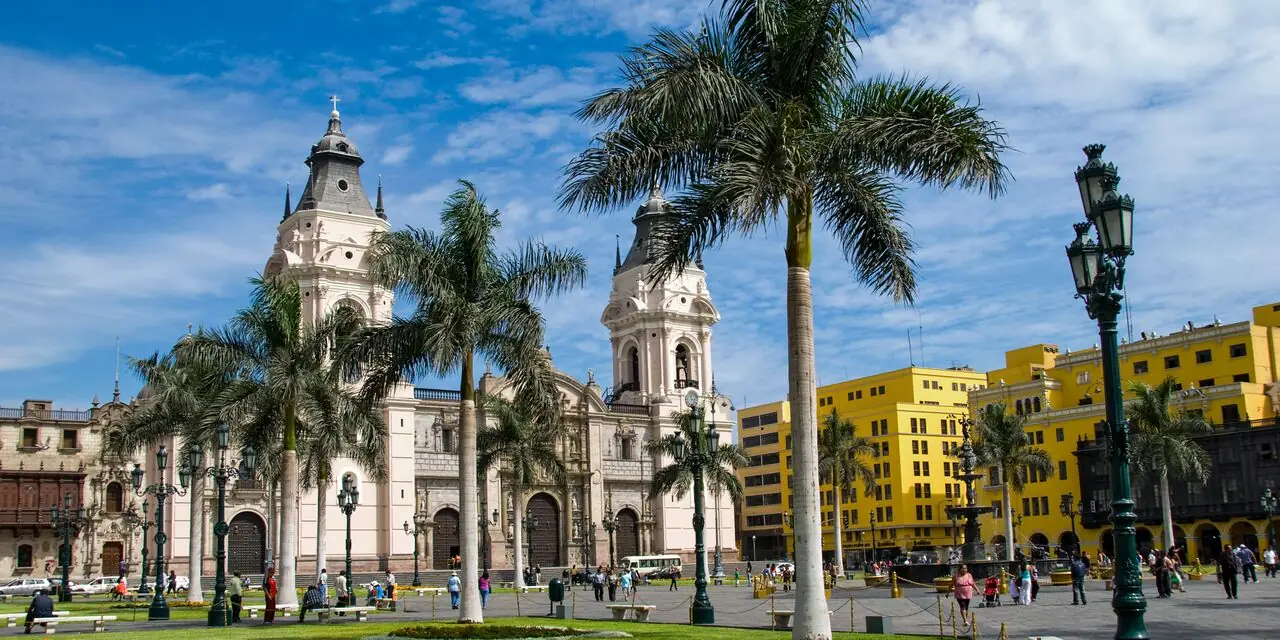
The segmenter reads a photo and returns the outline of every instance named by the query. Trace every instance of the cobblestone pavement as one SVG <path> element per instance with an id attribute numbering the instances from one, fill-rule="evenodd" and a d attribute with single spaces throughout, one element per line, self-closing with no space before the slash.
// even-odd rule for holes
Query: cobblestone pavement
<path id="1" fill-rule="evenodd" d="M 1226 640 L 1277 638 L 1277 616 L 1280 612 L 1280 580 L 1264 578 L 1259 584 L 1240 585 L 1240 600 L 1228 602 L 1222 590 L 1212 579 L 1188 583 L 1187 591 L 1167 600 L 1155 599 L 1153 582 L 1144 584 L 1149 598 L 1146 621 L 1151 637 L 1157 640 Z M 1012 606 L 1006 595 L 1003 607 L 976 609 L 979 637 L 997 639 L 1002 622 L 1007 625 L 1009 638 L 1056 637 L 1068 640 L 1112 638 L 1115 624 L 1109 596 L 1099 581 L 1090 581 L 1089 605 L 1072 607 L 1069 587 L 1042 587 L 1038 601 L 1029 607 Z M 904 588 L 904 598 L 892 599 L 887 588 L 867 589 L 857 586 L 835 589 L 829 602 L 835 631 L 866 631 L 866 616 L 889 616 L 896 633 L 938 636 L 938 606 L 941 602 L 944 635 L 950 637 L 952 630 L 950 619 L 953 600 L 922 588 Z M 748 587 L 710 586 L 717 625 L 764 628 L 770 627 L 769 609 L 788 610 L 795 608 L 792 594 L 779 592 L 774 599 L 754 600 Z M 658 607 L 650 618 L 656 622 L 687 623 L 692 587 L 683 586 L 676 592 L 656 584 L 639 588 L 638 601 Z M 373 621 L 453 620 L 456 616 L 446 596 L 403 599 L 400 611 L 372 616 Z M 487 617 L 544 616 L 551 610 L 546 593 L 521 594 L 518 605 L 514 593 L 493 596 L 486 611 Z M 577 618 L 610 619 L 609 602 L 596 603 L 590 590 L 573 589 L 567 599 Z M 198 628 L 207 629 L 202 620 L 158 622 L 118 622 L 110 631 Z M 277 626 L 297 624 L 295 618 L 277 618 Z M 21 625 L 2 631 L 0 635 L 22 634 Z M 336 619 L 336 624 L 360 624 L 348 619 Z M 259 625 L 261 620 L 245 620 L 244 625 Z M 309 636 L 315 623 L 307 622 Z"/>

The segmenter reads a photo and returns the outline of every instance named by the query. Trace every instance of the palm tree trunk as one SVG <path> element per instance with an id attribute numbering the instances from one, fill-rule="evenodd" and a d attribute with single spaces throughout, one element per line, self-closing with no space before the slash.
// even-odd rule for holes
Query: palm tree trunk
<path id="1" fill-rule="evenodd" d="M 833 637 L 823 585 L 819 496 L 819 481 L 812 293 L 810 280 L 812 221 L 812 193 L 807 193 L 788 201 L 788 230 L 786 256 L 788 265 L 787 284 L 789 394 L 792 408 L 795 516 L 793 524 L 797 573 L 793 638 L 807 640 L 828 640 Z"/>
<path id="2" fill-rule="evenodd" d="M 326 496 L 329 486 L 329 480 L 327 470 L 317 482 L 317 524 L 315 564 L 316 582 L 319 583 L 320 573 L 326 566 L 327 560 L 327 507 Z"/>
<path id="3" fill-rule="evenodd" d="M 514 553 L 513 554 L 514 584 L 518 593 L 520 588 L 524 587 L 523 576 L 524 562 L 522 557 L 523 531 L 523 520 L 524 510 L 520 482 L 513 482 L 512 497 L 514 508 L 513 514 L 514 520 L 512 524 L 513 533 L 512 537 Z"/>
<path id="4" fill-rule="evenodd" d="M 203 595 L 201 586 L 203 551 L 204 519 L 204 499 L 203 495 L 205 483 L 203 474 L 193 474 L 189 505 L 190 510 L 189 519 L 189 546 L 188 550 L 189 566 L 188 572 L 189 582 L 187 601 L 192 603 L 203 602 Z"/>
<path id="5" fill-rule="evenodd" d="M 277 496 L 279 489 L 279 485 L 278 480 L 273 480 L 270 484 L 267 507 L 268 523 L 268 543 L 270 547 L 267 554 L 266 561 L 274 563 L 279 547 L 278 503 Z"/>
<path id="6" fill-rule="evenodd" d="M 483 615 L 478 589 L 478 521 L 477 434 L 473 371 L 473 353 L 468 353 L 463 362 L 461 374 L 461 403 L 459 421 L 459 476 L 461 497 L 460 512 L 461 581 L 462 595 L 459 616 L 459 623 L 483 623 Z"/>
<path id="7" fill-rule="evenodd" d="M 1175 543 L 1173 533 L 1173 527 L 1171 501 L 1171 490 L 1168 475 L 1168 469 L 1166 468 L 1161 471 L 1160 484 L 1161 496 L 1164 549 L 1167 551 L 1173 549 Z"/>
<path id="8" fill-rule="evenodd" d="M 835 559 L 838 575 L 843 576 L 845 567 L 844 562 L 842 539 L 842 534 L 843 528 L 842 517 L 841 488 L 837 487 L 834 489 L 837 492 L 834 516 L 835 524 L 835 540 L 834 545 Z"/>
<path id="9" fill-rule="evenodd" d="M 1012 562 L 1014 558 L 1013 517 L 1010 492 L 1007 473 L 1006 477 L 1002 478 L 1002 497 L 1004 516 L 1006 547 L 1005 554 L 1007 562 Z"/>
<path id="10" fill-rule="evenodd" d="M 277 604 L 296 605 L 298 600 L 296 589 L 296 570 L 298 527 L 298 499 L 299 473 L 297 455 L 296 406 L 291 403 L 286 405 L 281 466 L 280 542 L 278 568 L 278 593 Z"/>

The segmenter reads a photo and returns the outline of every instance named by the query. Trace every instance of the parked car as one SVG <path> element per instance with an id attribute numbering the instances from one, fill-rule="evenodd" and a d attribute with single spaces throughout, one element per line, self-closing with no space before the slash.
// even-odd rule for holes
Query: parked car
<path id="1" fill-rule="evenodd" d="M 176 584 L 176 589 L 180 591 L 188 589 L 190 585 L 189 578 L 184 576 L 177 576 L 175 580 Z M 146 583 L 148 589 L 154 589 L 156 584 L 156 580 L 154 576 L 149 576 Z M 164 588 L 167 592 L 168 586 L 168 579 L 167 575 L 164 579 Z"/>
<path id="2" fill-rule="evenodd" d="M 74 595 L 91 595 L 107 593 L 114 589 L 119 577 L 110 577 L 102 576 L 86 582 L 77 584 L 74 582 L 69 591 Z"/>
<path id="3" fill-rule="evenodd" d="M 40 590 L 52 593 L 54 586 L 50 580 L 43 578 L 21 578 L 15 579 L 0 587 L 0 594 L 19 596 L 29 596 Z"/>

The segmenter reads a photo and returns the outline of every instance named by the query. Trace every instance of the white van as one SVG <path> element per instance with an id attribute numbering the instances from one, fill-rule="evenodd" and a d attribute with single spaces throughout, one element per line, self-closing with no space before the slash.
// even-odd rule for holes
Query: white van
<path id="1" fill-rule="evenodd" d="M 679 555 L 648 555 L 646 556 L 629 556 L 621 558 L 621 568 L 625 570 L 633 569 L 642 577 L 650 575 L 658 571 L 674 566 L 682 569 L 682 562 Z"/>

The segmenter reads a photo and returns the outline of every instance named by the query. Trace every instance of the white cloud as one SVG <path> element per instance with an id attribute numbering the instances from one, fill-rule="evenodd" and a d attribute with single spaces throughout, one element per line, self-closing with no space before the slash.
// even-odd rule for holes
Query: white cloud
<path id="1" fill-rule="evenodd" d="M 389 165 L 398 165 L 403 163 L 409 156 L 413 150 L 411 143 L 393 146 L 387 148 L 382 157 L 382 163 Z"/>
<path id="2" fill-rule="evenodd" d="M 527 152 L 532 147 L 573 129 L 575 125 L 571 117 L 556 112 L 544 112 L 535 114 L 513 111 L 496 111 L 460 124 L 446 139 L 443 147 L 435 155 L 433 159 L 436 163 L 464 160 L 479 162 L 501 157 L 514 158 Z"/>
<path id="3" fill-rule="evenodd" d="M 485 0 L 483 4 L 489 9 L 506 15 L 519 21 L 513 31 L 520 32 L 534 29 L 552 31 L 564 34 L 602 34 L 621 32 L 636 38 L 647 35 L 657 26 L 689 27 L 696 24 L 703 11 L 720 3 L 691 2 L 687 0 L 632 0 L 625 2 L 610 0 Z"/>
<path id="4" fill-rule="evenodd" d="M 197 201 L 220 200 L 224 200 L 231 197 L 230 188 L 226 183 L 218 183 L 186 191 L 186 198 Z"/>
<path id="5" fill-rule="evenodd" d="M 422 0 L 389 0 L 389 1 L 375 8 L 372 13 L 379 14 L 397 14 L 407 12 L 420 4 Z"/>
<path id="6" fill-rule="evenodd" d="M 491 72 L 485 76 L 467 81 L 459 87 L 460 93 L 469 100 L 483 104 L 501 103 L 532 107 L 560 104 L 575 104 L 597 92 L 602 88 L 595 70 L 587 68 L 575 68 L 564 71 L 552 66 L 539 66 L 526 69 L 507 69 Z"/>
<path id="7" fill-rule="evenodd" d="M 467 12 L 460 8 L 452 6 L 442 6 L 437 8 L 438 17 L 437 20 L 440 24 L 446 27 L 445 34 L 450 37 L 455 38 L 467 35 L 475 29 L 475 25 L 466 19 Z"/>
<path id="8" fill-rule="evenodd" d="M 424 70 L 447 68 L 465 65 L 486 65 L 505 64 L 504 60 L 500 58 L 484 56 L 476 57 L 457 56 L 441 53 L 433 53 L 422 59 L 412 64 L 417 67 Z"/>

